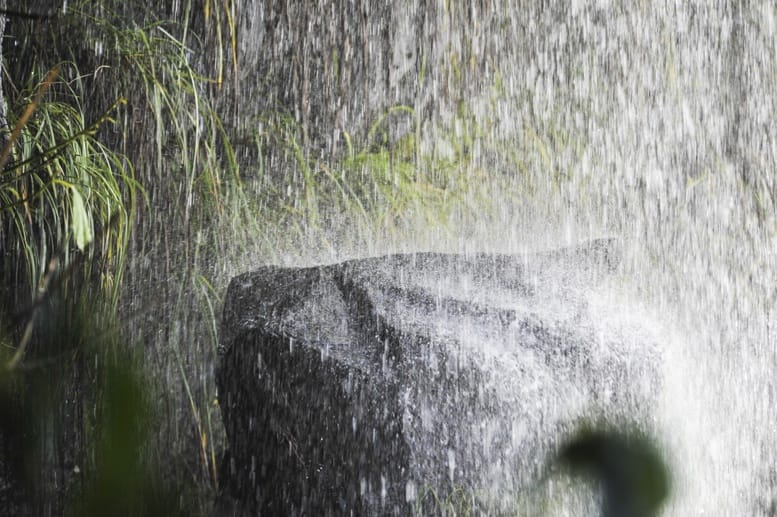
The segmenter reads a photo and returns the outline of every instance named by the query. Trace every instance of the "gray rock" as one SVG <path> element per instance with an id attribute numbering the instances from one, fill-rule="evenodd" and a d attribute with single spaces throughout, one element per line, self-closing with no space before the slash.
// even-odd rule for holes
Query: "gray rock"
<path id="1" fill-rule="evenodd" d="M 539 476 L 546 453 L 551 452 L 566 426 L 593 411 L 613 417 L 648 415 L 659 382 L 657 346 L 649 335 L 594 303 L 591 295 L 614 267 L 614 242 L 597 240 L 583 247 L 536 255 L 514 256 L 488 254 L 458 255 L 427 253 L 385 256 L 307 268 L 266 267 L 232 279 L 226 299 L 222 335 L 223 358 L 217 373 L 219 396 L 230 449 L 222 469 L 226 496 L 250 513 L 327 515 L 406 514 L 458 490 L 471 496 L 476 507 L 493 510 L 505 509 L 511 494 Z"/>

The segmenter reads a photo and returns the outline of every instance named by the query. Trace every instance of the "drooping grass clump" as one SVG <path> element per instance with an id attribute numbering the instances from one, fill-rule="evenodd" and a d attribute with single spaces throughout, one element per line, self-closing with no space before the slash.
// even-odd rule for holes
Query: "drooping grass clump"
<path id="1" fill-rule="evenodd" d="M 77 260 L 87 269 L 82 272 L 98 280 L 115 304 L 117 290 L 112 289 L 121 279 L 136 189 L 131 165 L 124 156 L 110 149 L 96 137 L 102 127 L 111 124 L 124 99 L 119 99 L 95 120 L 87 120 L 79 106 L 82 96 L 61 78 L 61 68 L 76 68 L 71 64 L 61 64 L 46 74 L 37 74 L 10 106 L 7 120 L 13 129 L 6 136 L 0 160 L 0 208 L 4 230 L 4 247 L 21 258 L 20 268 L 9 281 L 18 286 L 27 285 L 27 297 L 17 293 L 17 302 L 31 302 L 48 267 L 55 261 L 57 267 L 68 268 Z"/>

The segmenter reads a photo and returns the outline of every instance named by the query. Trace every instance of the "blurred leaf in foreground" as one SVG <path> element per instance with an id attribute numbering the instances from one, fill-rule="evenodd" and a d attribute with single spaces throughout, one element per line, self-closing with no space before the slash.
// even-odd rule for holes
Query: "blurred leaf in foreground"
<path id="1" fill-rule="evenodd" d="M 601 429 L 597 430 L 586 429 L 579 432 L 561 448 L 559 460 L 576 472 L 592 475 L 598 480 L 603 491 L 602 517 L 651 517 L 657 515 L 670 490 L 669 473 L 654 443 L 642 433 L 627 433 L 614 430 Z"/>

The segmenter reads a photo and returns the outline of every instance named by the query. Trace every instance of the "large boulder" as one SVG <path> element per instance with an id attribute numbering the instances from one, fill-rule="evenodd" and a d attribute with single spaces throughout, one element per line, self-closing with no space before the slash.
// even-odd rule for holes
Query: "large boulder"
<path id="1" fill-rule="evenodd" d="M 349 261 L 332 265 L 301 268 L 265 267 L 232 279 L 226 298 L 222 334 L 222 358 L 217 376 L 219 397 L 230 448 L 222 472 L 226 494 L 248 513 L 312 515 L 404 515 L 433 501 L 464 493 L 480 508 L 501 509 L 515 492 L 539 475 L 545 455 L 553 450 L 560 434 L 583 415 L 638 419 L 649 413 L 660 377 L 656 343 L 621 307 L 609 305 L 603 289 L 615 255 L 610 241 L 596 241 L 582 247 L 543 254 L 521 255 L 415 253 Z"/>

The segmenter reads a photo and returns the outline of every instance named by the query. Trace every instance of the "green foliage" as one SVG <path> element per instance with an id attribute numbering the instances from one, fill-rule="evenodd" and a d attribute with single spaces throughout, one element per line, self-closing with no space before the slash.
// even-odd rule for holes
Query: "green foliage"
<path id="1" fill-rule="evenodd" d="M 97 434 L 94 452 L 96 463 L 84 490 L 75 501 L 73 515 L 84 516 L 114 515 L 133 516 L 163 516 L 183 514 L 176 499 L 176 494 L 169 489 L 153 461 L 149 462 L 143 459 L 143 454 L 149 450 L 149 441 L 155 438 L 149 433 L 153 409 L 148 396 L 147 389 L 141 381 L 140 371 L 131 357 L 126 357 L 122 354 L 120 359 L 108 360 L 101 372 L 105 377 L 99 399 L 99 415 L 96 425 Z"/>
<path id="2" fill-rule="evenodd" d="M 10 479 L 17 482 L 18 512 L 26 514 L 149 516 L 176 515 L 181 513 L 175 495 L 160 475 L 149 425 L 155 417 L 150 390 L 142 381 L 140 365 L 112 329 L 116 328 L 111 311 L 100 295 L 88 291 L 74 299 L 64 296 L 61 291 L 51 292 L 32 314 L 34 323 L 28 355 L 20 368 L 0 370 L 0 422 L 5 452 L 15 450 L 15 466 Z"/>
<path id="3" fill-rule="evenodd" d="M 172 178 L 165 176 L 172 171 L 175 181 L 185 184 L 184 195 L 172 197 L 176 202 L 174 215 L 182 218 L 185 225 L 192 216 L 194 203 L 205 202 L 210 210 L 197 210 L 205 215 L 210 211 L 220 212 L 223 208 L 223 183 L 228 179 L 238 179 L 237 161 L 212 102 L 205 94 L 204 89 L 211 81 L 196 72 L 190 60 L 191 50 L 160 24 L 142 28 L 119 29 L 105 24 L 105 19 L 95 19 L 92 27 L 99 27 L 113 38 L 119 66 L 126 66 L 134 72 L 126 87 L 142 85 L 133 101 L 150 110 L 154 127 L 153 140 L 154 148 L 153 161 L 144 163 L 147 173 L 146 181 L 158 186 L 170 183 Z M 171 161 L 177 167 L 170 167 Z"/>
<path id="4" fill-rule="evenodd" d="M 670 482 L 668 470 L 653 441 L 642 432 L 602 428 L 598 429 L 585 427 L 578 431 L 560 450 L 559 461 L 577 473 L 593 477 L 599 481 L 603 494 L 602 517 L 648 517 L 657 515 L 670 490 Z"/>
<path id="5" fill-rule="evenodd" d="M 450 491 L 446 497 L 442 498 L 432 489 L 423 489 L 414 503 L 413 515 L 418 516 L 429 515 L 433 515 L 453 517 L 462 517 L 477 514 L 477 499 L 475 494 L 465 489 L 459 487 Z"/>
<path id="6" fill-rule="evenodd" d="M 84 97 L 78 87 L 57 78 L 57 73 L 51 72 L 42 80 L 43 69 L 20 94 L 9 110 L 8 119 L 15 129 L 7 138 L 3 153 L 5 165 L 0 173 L 0 216 L 6 231 L 6 246 L 13 246 L 21 256 L 27 272 L 25 282 L 34 293 L 49 260 L 60 254 L 64 268 L 73 260 L 72 247 L 80 254 L 87 253 L 103 265 L 98 272 L 102 283 L 116 302 L 114 287 L 121 277 L 136 189 L 131 164 L 121 155 L 110 149 L 96 137 L 102 125 L 110 124 L 121 103 L 121 98 L 95 121 L 87 121 L 78 104 Z M 57 94 L 58 99 L 48 99 L 44 92 L 49 89 Z M 62 68 L 76 68 L 71 64 L 63 64 Z"/>
<path id="7" fill-rule="evenodd" d="M 464 108 L 447 129 L 435 135 L 436 140 L 430 144 L 423 141 L 420 124 L 412 108 L 400 105 L 389 109 L 375 121 L 364 136 L 358 140 L 347 132 L 341 134 L 346 149 L 342 155 L 319 158 L 302 145 L 304 132 L 295 119 L 283 114 L 268 114 L 257 122 L 253 137 L 260 157 L 270 155 L 275 163 L 275 170 L 268 170 L 262 161 L 255 176 L 244 180 L 235 199 L 241 202 L 226 215 L 240 221 L 239 227 L 248 229 L 241 241 L 259 243 L 259 255 L 271 257 L 294 253 L 301 248 L 312 249 L 333 247 L 335 242 L 340 249 L 369 249 L 374 242 L 396 242 L 422 231 L 442 233 L 455 230 L 456 221 L 486 217 L 497 209 L 493 197 L 494 191 L 508 192 L 509 177 L 485 172 L 474 157 L 475 147 L 485 145 L 484 131 Z M 408 128 L 397 132 L 396 125 Z"/>

